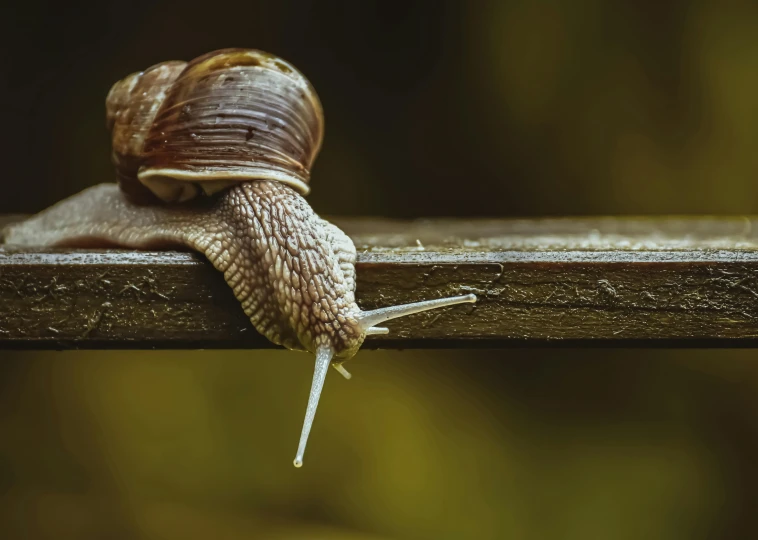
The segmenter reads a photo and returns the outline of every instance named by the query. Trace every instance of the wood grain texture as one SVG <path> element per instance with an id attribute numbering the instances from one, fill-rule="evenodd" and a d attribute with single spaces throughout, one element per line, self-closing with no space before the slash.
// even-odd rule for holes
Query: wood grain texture
<path id="1" fill-rule="evenodd" d="M 422 220 L 411 222 L 365 219 L 338 219 L 332 220 L 352 237 L 358 251 L 357 301 L 363 309 L 470 292 L 478 294 L 479 302 L 390 321 L 390 335 L 368 337 L 364 348 L 491 347 L 534 345 L 571 346 L 755 346 L 758 342 L 758 224 L 753 217 L 709 218 L 620 218 L 528 220 Z M 176 252 L 92 251 L 53 250 L 19 251 L 7 246 L 0 248 L 0 348 L 62 349 L 67 348 L 266 348 L 274 346 L 255 332 L 220 275 L 197 254 Z"/>

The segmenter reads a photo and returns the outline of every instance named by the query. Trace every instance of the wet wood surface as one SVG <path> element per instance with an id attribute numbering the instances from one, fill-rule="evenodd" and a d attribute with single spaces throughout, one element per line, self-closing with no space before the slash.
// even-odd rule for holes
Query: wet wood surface
<path id="1" fill-rule="evenodd" d="M 368 337 L 366 348 L 574 346 L 754 347 L 758 342 L 758 217 L 700 218 L 618 218 L 527 220 L 422 220 L 410 222 L 369 219 L 332 219 L 352 237 L 358 250 L 357 300 L 363 309 L 472 292 L 478 295 L 478 302 L 420 314 L 389 322 L 390 335 Z M 220 275 L 199 255 L 188 252 L 146 252 L 111 250 L 16 249 L 4 245 L 0 249 L 0 348 L 55 349 L 82 348 L 263 348 L 274 347 L 255 331 Z"/>

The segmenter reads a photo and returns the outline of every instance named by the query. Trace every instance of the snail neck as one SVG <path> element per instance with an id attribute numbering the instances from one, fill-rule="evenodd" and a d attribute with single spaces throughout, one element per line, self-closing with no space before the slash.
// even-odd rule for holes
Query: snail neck
<path id="1" fill-rule="evenodd" d="M 238 184 L 224 192 L 215 205 L 225 231 L 232 231 L 232 237 L 221 243 L 227 248 L 220 256 L 210 250 L 205 253 L 224 274 L 254 325 L 269 338 L 290 348 L 305 349 L 314 352 L 324 343 L 329 343 L 336 357 L 352 356 L 363 342 L 363 334 L 355 316 L 359 311 L 355 303 L 355 249 L 353 243 L 341 230 L 319 217 L 300 194 L 288 185 L 273 181 L 259 180 Z M 256 298 L 243 298 L 239 296 L 237 283 L 242 281 L 245 275 L 258 276 Z M 266 332 L 273 328 L 286 340 L 278 341 Z"/>

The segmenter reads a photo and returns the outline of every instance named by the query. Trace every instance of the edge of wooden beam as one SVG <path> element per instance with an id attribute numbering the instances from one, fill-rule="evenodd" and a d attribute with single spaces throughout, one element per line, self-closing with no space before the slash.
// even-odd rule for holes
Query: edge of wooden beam
<path id="1" fill-rule="evenodd" d="M 389 322 L 390 335 L 369 337 L 363 348 L 484 348 L 550 346 L 753 347 L 758 343 L 758 252 L 749 250 L 619 251 L 451 251 L 378 249 L 359 252 L 357 300 L 364 309 L 474 291 L 479 297 L 477 304 L 459 306 Z M 0 248 L 0 349 L 137 348 L 274 348 L 252 327 L 220 275 L 197 254 L 178 252 L 140 252 L 109 250 L 26 250 L 22 252 Z"/>

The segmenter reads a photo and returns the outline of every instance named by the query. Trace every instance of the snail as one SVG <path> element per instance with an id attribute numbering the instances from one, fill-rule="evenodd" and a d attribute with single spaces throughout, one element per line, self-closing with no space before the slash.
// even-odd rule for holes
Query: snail
<path id="1" fill-rule="evenodd" d="M 255 328 L 275 344 L 315 354 L 315 370 L 294 465 L 300 468 L 329 365 L 350 379 L 342 363 L 356 354 L 367 335 L 388 334 L 384 321 L 431 309 L 476 301 L 472 294 L 362 311 L 354 300 L 356 250 L 350 238 L 339 228 L 320 218 L 303 198 L 309 193 L 310 170 L 321 146 L 325 121 L 319 98 L 308 80 L 291 64 L 271 54 L 251 49 L 225 49 L 208 53 L 189 62 L 168 61 L 130 75 L 113 85 L 106 98 L 107 124 L 112 136 L 112 157 L 118 182 L 95 185 L 3 231 L 4 243 L 22 246 L 106 247 L 138 249 L 168 249 L 186 246 L 203 254 L 224 277 Z"/>

